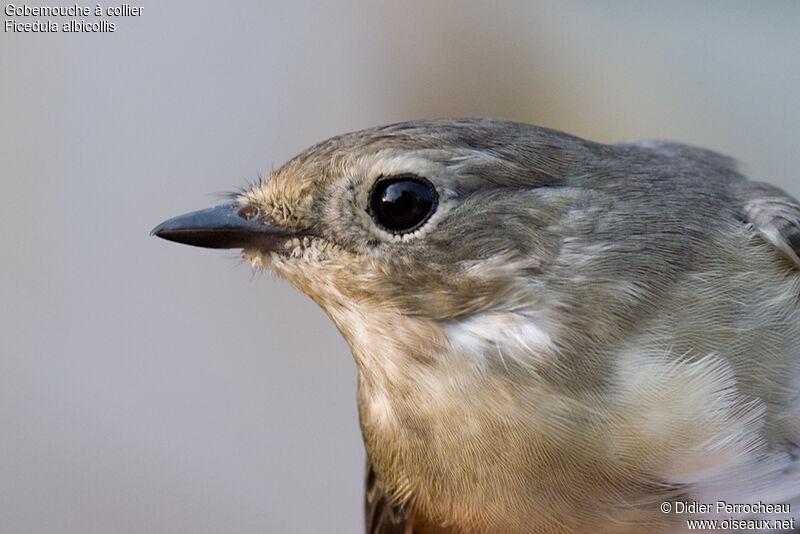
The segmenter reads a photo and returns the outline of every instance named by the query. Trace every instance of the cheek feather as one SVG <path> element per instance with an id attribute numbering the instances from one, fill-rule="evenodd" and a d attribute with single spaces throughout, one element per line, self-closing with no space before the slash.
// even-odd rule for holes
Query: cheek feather
<path id="1" fill-rule="evenodd" d="M 530 316 L 517 313 L 484 312 L 475 314 L 465 319 L 449 322 L 445 328 L 451 345 L 455 350 L 481 358 L 494 354 L 504 363 L 507 357 L 525 366 L 536 365 L 537 361 L 551 360 L 555 352 L 555 345 L 550 334 L 542 321 Z"/>

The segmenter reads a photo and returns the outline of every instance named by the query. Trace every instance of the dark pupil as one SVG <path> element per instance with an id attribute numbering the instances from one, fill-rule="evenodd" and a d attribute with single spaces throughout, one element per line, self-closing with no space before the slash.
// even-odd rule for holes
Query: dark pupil
<path id="1" fill-rule="evenodd" d="M 388 230 L 393 231 L 400 231 L 409 230 L 415 227 L 425 220 L 430 213 L 434 203 L 434 194 L 429 186 L 419 181 L 408 179 L 378 183 L 372 198 L 372 210 L 377 222 Z"/>

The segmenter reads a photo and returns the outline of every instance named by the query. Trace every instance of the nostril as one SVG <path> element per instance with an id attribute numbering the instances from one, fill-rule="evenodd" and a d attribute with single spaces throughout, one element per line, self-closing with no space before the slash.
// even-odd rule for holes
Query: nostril
<path id="1" fill-rule="evenodd" d="M 251 220 L 257 218 L 259 215 L 260 211 L 258 207 L 252 205 L 248 205 L 241 208 L 238 212 L 239 217 L 245 220 Z"/>

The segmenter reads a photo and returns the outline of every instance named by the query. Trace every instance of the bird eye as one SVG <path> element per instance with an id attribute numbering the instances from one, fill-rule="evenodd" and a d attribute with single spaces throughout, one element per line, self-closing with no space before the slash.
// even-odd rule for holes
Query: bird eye
<path id="1" fill-rule="evenodd" d="M 382 229 L 395 234 L 403 234 L 419 228 L 434 212 L 438 203 L 438 195 L 433 185 L 425 178 L 412 174 L 403 174 L 379 178 L 372 187 L 369 197 L 369 204 L 368 211 L 376 224 Z"/>

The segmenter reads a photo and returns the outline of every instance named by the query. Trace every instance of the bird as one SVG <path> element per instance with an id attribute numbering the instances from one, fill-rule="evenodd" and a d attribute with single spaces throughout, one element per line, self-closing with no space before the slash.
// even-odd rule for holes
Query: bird
<path id="1" fill-rule="evenodd" d="M 169 219 L 151 232 L 160 238 L 197 247 L 241 249 L 246 262 L 284 277 L 317 303 L 336 325 L 352 351 L 358 374 L 357 405 L 366 453 L 365 532 L 372 534 L 678 533 L 690 529 L 689 520 L 711 520 L 720 533 L 758 525 L 771 532 L 800 532 L 800 230 L 800 203 L 776 186 L 748 179 L 734 160 L 709 150 L 669 141 L 639 141 L 603 144 L 535 125 L 496 119 L 431 119 L 392 124 L 340 135 L 316 144 L 222 204 Z"/>

